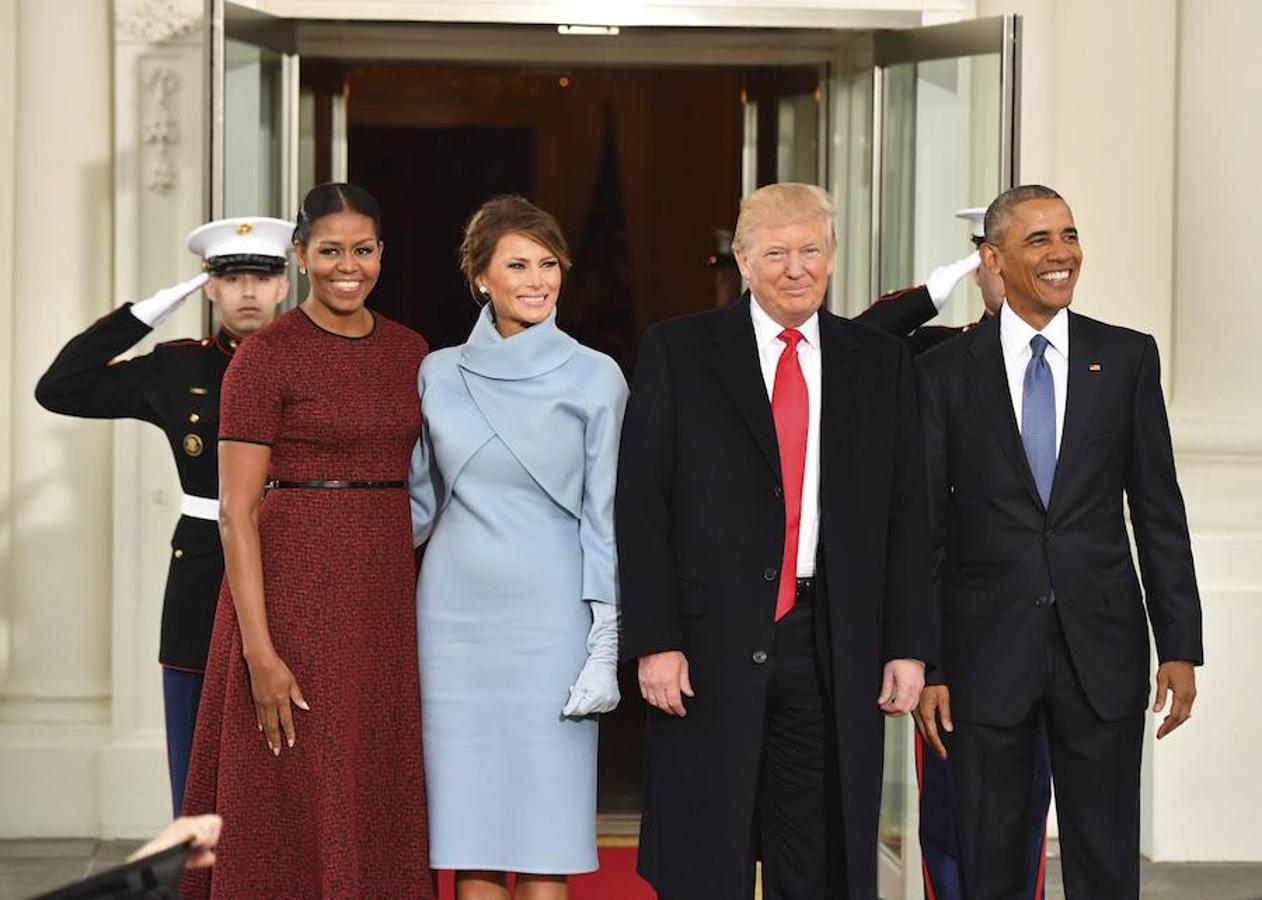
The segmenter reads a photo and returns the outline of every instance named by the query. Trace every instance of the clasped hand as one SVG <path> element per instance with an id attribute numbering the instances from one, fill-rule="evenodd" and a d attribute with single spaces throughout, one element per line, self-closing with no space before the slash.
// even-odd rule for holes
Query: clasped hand
<path id="1" fill-rule="evenodd" d="M 593 619 L 586 644 L 588 657 L 575 682 L 571 687 L 568 701 L 562 710 L 562 715 L 568 717 L 580 717 L 613 711 L 621 699 L 617 681 L 618 635 L 618 609 L 614 604 L 596 601 L 587 601 Z"/>
<path id="2" fill-rule="evenodd" d="M 291 705 L 308 712 L 309 708 L 291 671 L 279 656 L 273 652 L 256 661 L 249 662 L 251 688 L 259 731 L 264 733 L 269 747 L 277 757 L 281 751 L 282 731 L 287 746 L 292 749 L 297 741 Z"/>

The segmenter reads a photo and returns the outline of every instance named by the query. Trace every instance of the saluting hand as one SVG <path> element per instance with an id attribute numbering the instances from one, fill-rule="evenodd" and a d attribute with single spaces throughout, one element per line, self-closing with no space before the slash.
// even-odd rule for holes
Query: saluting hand
<path id="1" fill-rule="evenodd" d="M 681 717 L 686 715 L 682 697 L 695 697 L 689 678 L 687 659 L 681 651 L 666 651 L 641 657 L 638 664 L 638 679 L 642 697 L 652 706 L 668 714 Z"/>
<path id="2" fill-rule="evenodd" d="M 288 747 L 293 748 L 297 739 L 290 703 L 307 712 L 309 708 L 291 671 L 279 656 L 273 652 L 249 663 L 251 686 L 259 730 L 264 733 L 269 747 L 275 755 L 279 756 L 281 749 L 282 730 Z"/>

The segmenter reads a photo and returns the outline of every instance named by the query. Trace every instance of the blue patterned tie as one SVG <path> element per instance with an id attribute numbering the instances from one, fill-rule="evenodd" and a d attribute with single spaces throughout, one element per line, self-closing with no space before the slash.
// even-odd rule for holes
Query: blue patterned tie
<path id="1" fill-rule="evenodd" d="M 1049 342 L 1042 334 L 1036 334 L 1030 341 L 1032 355 L 1024 374 L 1022 413 L 1022 440 L 1034 480 L 1045 508 L 1049 502 L 1056 466 L 1056 439 L 1055 394 L 1053 376 L 1044 355 Z"/>

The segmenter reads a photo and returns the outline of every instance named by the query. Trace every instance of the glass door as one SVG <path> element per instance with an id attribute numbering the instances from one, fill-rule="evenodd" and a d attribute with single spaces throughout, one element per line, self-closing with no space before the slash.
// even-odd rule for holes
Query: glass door
<path id="1" fill-rule="evenodd" d="M 213 218 L 255 215 L 294 219 L 299 205 L 300 140 L 299 63 L 293 22 L 265 15 L 227 0 L 211 0 L 209 37 L 211 61 L 211 166 L 207 202 Z M 291 272 L 291 293 L 283 308 L 291 307 L 304 289 L 295 268 Z"/>
<path id="2" fill-rule="evenodd" d="M 958 209 L 987 206 L 997 193 L 1018 183 L 1020 17 L 1005 16 L 926 28 L 875 33 L 872 48 L 871 89 L 872 95 L 869 301 L 887 292 L 922 282 L 934 268 L 970 253 L 969 226 L 954 216 Z M 883 898 L 919 898 L 922 891 L 916 758 L 912 722 L 906 717 L 887 721 L 885 775 L 880 822 L 880 893 Z M 938 321 L 944 324 L 961 324 L 978 319 L 984 308 L 972 279 L 964 279 Z"/>
<path id="3" fill-rule="evenodd" d="M 872 180 L 877 189 L 872 247 L 875 296 L 923 281 L 933 268 L 964 256 L 970 250 L 968 226 L 953 215 L 958 209 L 987 206 L 997 193 L 1017 183 L 1019 156 L 1018 119 L 1020 17 L 1008 16 L 899 32 L 877 32 L 874 47 L 874 110 L 876 126 Z M 980 296 L 971 279 L 965 279 L 944 311 L 941 324 L 961 324 L 978 319 L 982 311 Z"/>

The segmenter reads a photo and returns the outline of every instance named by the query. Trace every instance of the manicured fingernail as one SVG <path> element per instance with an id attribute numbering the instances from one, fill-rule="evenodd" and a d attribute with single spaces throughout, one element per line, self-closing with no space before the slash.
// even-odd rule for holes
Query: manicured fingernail
<path id="1" fill-rule="evenodd" d="M 262 725 L 258 723 L 256 723 L 259 732 L 263 731 Z"/>
<path id="2" fill-rule="evenodd" d="M 273 746 L 272 748 L 274 755 L 278 757 L 280 754 L 280 747 L 278 746 Z"/>
<path id="3" fill-rule="evenodd" d="M 293 747 L 295 743 L 295 739 L 289 737 L 288 741 L 288 745 L 291 749 Z"/>
<path id="4" fill-rule="evenodd" d="M 296 704 L 305 711 L 309 711 L 310 707 L 305 701 L 300 701 Z"/>

